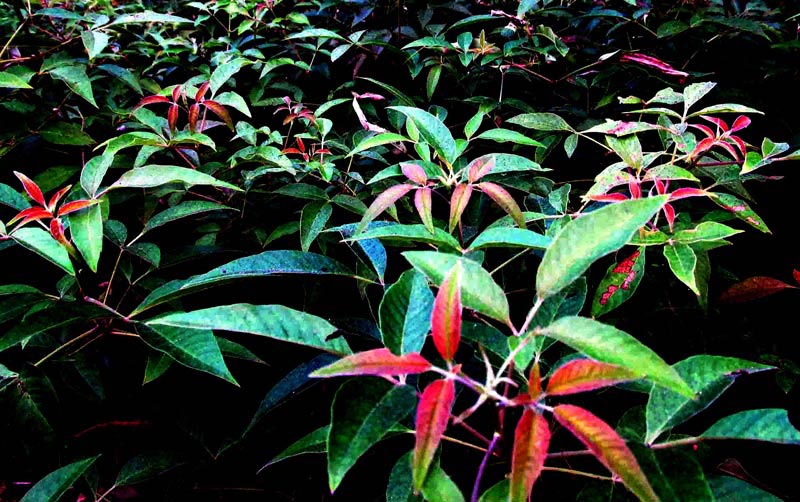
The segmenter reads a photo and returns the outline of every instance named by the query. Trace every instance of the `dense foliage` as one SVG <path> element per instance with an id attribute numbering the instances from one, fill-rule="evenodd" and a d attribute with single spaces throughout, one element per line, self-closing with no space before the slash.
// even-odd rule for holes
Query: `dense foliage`
<path id="1" fill-rule="evenodd" d="M 787 2 L 460 0 L 446 2 L 345 0 L 73 1 L 17 0 L 0 4 L 0 255 L 4 265 L 0 283 L 0 500 L 181 500 L 185 499 L 523 501 L 532 496 L 555 500 L 775 500 L 800 496 L 787 466 L 776 460 L 800 444 L 793 402 L 800 362 L 778 325 L 789 321 L 799 279 L 796 257 L 780 246 L 791 239 L 789 173 L 800 154 L 796 119 L 800 101 L 783 91 L 798 85 L 798 17 Z"/>

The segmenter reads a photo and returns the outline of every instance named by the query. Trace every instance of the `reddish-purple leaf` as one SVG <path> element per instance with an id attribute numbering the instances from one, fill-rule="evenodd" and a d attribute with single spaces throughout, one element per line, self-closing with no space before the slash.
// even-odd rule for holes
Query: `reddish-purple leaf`
<path id="1" fill-rule="evenodd" d="M 225 107 L 219 103 L 215 101 L 210 100 L 206 100 L 201 103 L 210 110 L 225 123 L 230 130 L 234 130 L 234 126 L 231 118 L 229 113 Z"/>
<path id="2" fill-rule="evenodd" d="M 535 401 L 541 396 L 542 392 L 542 388 L 541 373 L 539 364 L 537 362 L 532 365 L 528 381 L 528 392 L 531 399 Z"/>
<path id="3" fill-rule="evenodd" d="M 551 435 L 547 420 L 541 415 L 530 408 L 526 408 L 516 427 L 514 441 L 510 479 L 509 502 L 526 502 L 530 496 L 533 485 L 541 473 L 547 454 Z"/>
<path id="4" fill-rule="evenodd" d="M 45 207 L 46 205 L 44 197 L 42 192 L 38 185 L 25 175 L 25 174 L 15 171 L 13 172 L 15 176 L 21 181 L 25 190 L 32 200 L 36 202 L 41 206 Z"/>
<path id="5" fill-rule="evenodd" d="M 425 186 L 428 180 L 427 175 L 422 167 L 417 164 L 411 163 L 401 163 L 400 165 L 402 173 L 411 181 L 419 184 Z"/>
<path id="6" fill-rule="evenodd" d="M 467 205 L 470 199 L 473 189 L 472 184 L 458 184 L 453 191 L 450 202 L 449 231 L 450 233 L 460 222 L 461 216 Z"/>
<path id="7" fill-rule="evenodd" d="M 793 269 L 793 277 L 795 281 L 799 286 L 800 284 L 800 271 L 796 270 L 798 269 Z"/>
<path id="8" fill-rule="evenodd" d="M 475 183 L 483 177 L 491 172 L 495 167 L 495 158 L 491 156 L 488 160 L 482 157 L 474 160 L 468 167 L 468 179 L 470 183 Z"/>
<path id="9" fill-rule="evenodd" d="M 716 125 L 718 132 L 715 136 L 720 136 L 720 133 L 724 133 L 729 131 L 729 127 L 725 121 L 716 117 L 711 116 L 701 115 L 700 117 Z"/>
<path id="10" fill-rule="evenodd" d="M 172 93 L 172 102 L 177 103 L 182 91 L 182 86 L 178 85 L 173 88 Z"/>
<path id="11" fill-rule="evenodd" d="M 719 301 L 723 303 L 742 303 L 752 301 L 772 295 L 788 288 L 794 289 L 796 287 L 782 281 L 770 277 L 760 276 L 751 277 L 730 287 L 720 295 Z"/>
<path id="12" fill-rule="evenodd" d="M 199 110 L 199 105 L 196 103 L 190 106 L 188 115 L 188 119 L 189 127 L 191 132 L 195 132 L 197 129 L 197 125 L 199 118 L 200 108 Z M 170 126 L 174 131 L 174 126 Z"/>
<path id="13" fill-rule="evenodd" d="M 688 73 L 674 69 L 671 65 L 656 58 L 642 54 L 625 54 L 619 59 L 624 62 L 632 62 L 651 67 L 656 69 L 668 75 L 672 75 L 684 77 L 688 77 Z"/>
<path id="14" fill-rule="evenodd" d="M 166 96 L 158 95 L 152 95 L 143 98 L 134 108 L 134 110 L 147 105 L 157 103 L 169 103 L 170 101 Z"/>
<path id="15" fill-rule="evenodd" d="M 460 261 L 457 261 L 442 282 L 440 286 L 434 301 L 431 320 L 432 336 L 434 344 L 442 358 L 449 363 L 452 361 L 460 342 L 462 319 L 461 284 L 462 269 Z"/>
<path id="16" fill-rule="evenodd" d="M 176 104 L 172 104 L 168 111 L 168 124 L 170 131 L 174 132 L 177 127 L 177 122 L 179 114 L 179 106 Z M 190 113 L 190 128 L 191 126 L 191 111 Z"/>
<path id="17" fill-rule="evenodd" d="M 702 189 L 688 187 L 686 188 L 680 188 L 670 193 L 670 201 L 691 197 L 702 196 L 707 196 L 708 192 Z"/>
<path id="18" fill-rule="evenodd" d="M 586 197 L 589 200 L 600 202 L 620 202 L 628 199 L 627 195 L 620 193 L 609 193 L 611 194 L 606 194 L 590 195 Z"/>
<path id="19" fill-rule="evenodd" d="M 690 128 L 691 127 L 701 130 L 707 137 L 711 139 L 715 139 L 717 135 L 716 134 L 711 128 L 705 125 L 701 124 L 688 124 Z"/>
<path id="20" fill-rule="evenodd" d="M 359 233 L 365 229 L 367 225 L 389 207 L 415 187 L 409 184 L 398 184 L 387 189 L 379 195 L 376 198 L 364 214 L 361 221 L 355 233 Z"/>
<path id="21" fill-rule="evenodd" d="M 97 200 L 87 200 L 83 199 L 69 202 L 64 204 L 58 211 L 58 217 L 63 216 L 82 209 L 88 207 L 97 203 Z"/>
<path id="22" fill-rule="evenodd" d="M 639 377 L 628 370 L 618 366 L 587 359 L 575 359 L 564 364 L 556 369 L 549 378 L 546 391 L 548 395 L 565 395 L 588 391 L 635 379 Z"/>
<path id="23" fill-rule="evenodd" d="M 729 132 L 735 132 L 745 128 L 750 125 L 751 121 L 747 116 L 739 115 L 735 120 Z"/>
<path id="24" fill-rule="evenodd" d="M 49 227 L 51 236 L 57 241 L 62 244 L 68 245 L 68 241 L 65 236 L 64 232 L 64 228 L 62 223 L 60 219 L 55 218 L 50 221 Z"/>
<path id="25" fill-rule="evenodd" d="M 631 198 L 636 199 L 641 198 L 642 194 L 641 187 L 639 181 L 635 179 L 631 179 L 628 184 L 629 188 L 629 193 L 631 194 Z"/>
<path id="26" fill-rule="evenodd" d="M 670 231 L 672 231 L 676 215 L 674 208 L 670 203 L 664 205 L 663 209 Z"/>
<path id="27" fill-rule="evenodd" d="M 198 102 L 203 102 L 204 100 L 205 95 L 207 92 L 210 86 L 210 81 L 205 81 L 198 89 L 194 99 Z"/>
<path id="28" fill-rule="evenodd" d="M 620 478 L 627 488 L 643 501 L 659 501 L 658 497 L 647 480 L 636 459 L 624 441 L 613 428 L 585 409 L 572 405 L 559 405 L 554 408 L 553 413 L 560 424 L 567 429 L 587 447 L 598 460 L 602 463 L 613 473 Z"/>
<path id="29" fill-rule="evenodd" d="M 45 218 L 50 218 L 53 216 L 51 212 L 41 207 L 31 207 L 20 212 L 7 222 L 7 225 L 10 226 L 19 221 L 19 228 L 29 222 L 39 220 Z"/>
<path id="30" fill-rule="evenodd" d="M 525 220 L 521 210 L 509 192 L 497 184 L 489 182 L 482 182 L 476 186 L 496 202 L 522 229 L 526 228 Z"/>
<path id="31" fill-rule="evenodd" d="M 343 358 L 310 374 L 309 377 L 326 377 L 359 375 L 392 376 L 421 373 L 431 369 L 431 364 L 418 353 L 410 353 L 398 356 L 392 353 L 389 349 L 382 348 L 357 353 Z"/>
<path id="32" fill-rule="evenodd" d="M 52 195 L 48 203 L 47 208 L 49 211 L 54 212 L 57 205 L 60 199 L 71 189 L 72 185 L 67 185 Z"/>
<path id="33" fill-rule="evenodd" d="M 731 135 L 729 139 L 734 142 L 734 143 L 743 157 L 746 156 L 747 145 L 740 137 Z M 735 158 L 739 158 L 735 154 L 734 155 Z"/>
<path id="34" fill-rule="evenodd" d="M 434 228 L 432 214 L 432 190 L 427 187 L 416 189 L 414 200 L 417 211 L 425 227 L 430 233 L 434 233 Z"/>
<path id="35" fill-rule="evenodd" d="M 415 491 L 419 491 L 423 485 L 434 456 L 448 423 L 455 397 L 455 389 L 454 380 L 437 380 L 429 384 L 423 392 L 418 405 L 416 415 L 415 445 L 413 454 L 412 471 L 413 482 Z"/>

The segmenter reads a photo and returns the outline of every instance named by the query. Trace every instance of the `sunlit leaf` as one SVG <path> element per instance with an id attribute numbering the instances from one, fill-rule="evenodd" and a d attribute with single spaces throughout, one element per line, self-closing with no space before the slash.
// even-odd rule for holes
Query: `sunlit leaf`
<path id="1" fill-rule="evenodd" d="M 676 243 L 676 244 L 664 246 L 663 253 L 671 270 L 678 279 L 689 287 L 697 296 L 700 292 L 695 281 L 695 270 L 697 263 L 697 258 L 693 249 L 689 245 Z"/>
<path id="2" fill-rule="evenodd" d="M 325 377 L 359 375 L 392 376 L 421 373 L 427 371 L 431 368 L 431 364 L 418 353 L 409 353 L 399 356 L 392 353 L 389 349 L 381 348 L 356 353 L 346 357 L 313 372 L 308 376 L 315 377 Z"/>
<path id="3" fill-rule="evenodd" d="M 627 369 L 614 365 L 587 359 L 574 359 L 554 369 L 547 383 L 546 393 L 550 395 L 564 395 L 588 391 L 636 379 L 637 375 Z"/>
<path id="4" fill-rule="evenodd" d="M 451 362 L 458 348 L 460 342 L 462 318 L 461 288 L 462 266 L 458 260 L 441 283 L 434 301 L 431 322 L 432 337 L 435 347 L 445 361 Z"/>
<path id="5" fill-rule="evenodd" d="M 508 502 L 525 502 L 529 499 L 533 485 L 541 473 L 548 451 L 550 440 L 550 430 L 546 419 L 541 414 L 527 407 L 518 422 L 515 430 Z"/>
<path id="6" fill-rule="evenodd" d="M 421 351 L 427 334 L 430 330 L 430 323 L 434 297 L 423 274 L 413 269 L 404 272 L 394 284 L 387 289 L 381 302 L 379 309 L 380 326 L 384 345 L 396 354 L 404 354 Z"/>
<path id="7" fill-rule="evenodd" d="M 71 275 L 76 275 L 67 250 L 46 231 L 40 228 L 26 227 L 14 231 L 11 236 L 17 242 L 24 247 L 38 254 L 44 258 L 58 266 Z"/>
<path id="8" fill-rule="evenodd" d="M 790 422 L 787 411 L 782 409 L 757 409 L 743 411 L 733 414 L 718 421 L 702 434 L 701 438 L 753 440 L 784 444 L 800 445 L 800 432 Z"/>
<path id="9" fill-rule="evenodd" d="M 69 215 L 71 237 L 74 244 L 83 257 L 92 272 L 97 272 L 97 269 L 102 249 L 103 239 L 103 221 L 101 207 L 99 204 L 94 204 L 80 211 L 75 212 Z"/>
<path id="10" fill-rule="evenodd" d="M 447 426 L 455 397 L 455 389 L 454 380 L 436 380 L 429 384 L 423 392 L 418 405 L 416 415 L 415 444 L 412 467 L 415 490 L 420 490 L 427 476 L 436 451 Z"/>
<path id="11" fill-rule="evenodd" d="M 405 106 L 392 106 L 388 109 L 399 111 L 408 117 L 408 119 L 413 120 L 423 139 L 430 144 L 440 157 L 449 164 L 453 163 L 457 155 L 457 149 L 455 140 L 449 130 L 439 118 L 421 109 Z"/>
<path id="12" fill-rule="evenodd" d="M 640 283 L 645 271 L 645 249 L 641 247 L 621 261 L 610 266 L 598 286 L 593 299 L 591 313 L 593 317 L 602 315 L 618 307 L 632 296 Z"/>

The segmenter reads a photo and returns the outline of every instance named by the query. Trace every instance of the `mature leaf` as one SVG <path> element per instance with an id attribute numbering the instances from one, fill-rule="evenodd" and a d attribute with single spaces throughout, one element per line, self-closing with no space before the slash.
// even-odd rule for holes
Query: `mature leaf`
<path id="1" fill-rule="evenodd" d="M 49 71 L 51 77 L 62 81 L 74 92 L 97 108 L 97 105 L 93 94 L 91 82 L 86 73 L 86 65 L 59 65 Z"/>
<path id="2" fill-rule="evenodd" d="M 546 146 L 538 141 L 532 139 L 516 131 L 502 128 L 496 128 L 485 131 L 474 138 L 475 139 L 483 139 L 492 140 L 499 143 L 510 142 L 518 144 L 543 148 Z"/>
<path id="3" fill-rule="evenodd" d="M 506 479 L 498 482 L 483 493 L 480 497 L 478 502 L 505 502 L 509 500 L 510 486 L 510 480 Z M 527 1 L 529 0 L 522 0 Z"/>
<path id="4" fill-rule="evenodd" d="M 423 392 L 418 405 L 416 415 L 416 421 L 415 444 L 412 468 L 413 472 L 414 487 L 417 491 L 421 489 L 427 476 L 436 451 L 447 426 L 455 397 L 455 386 L 453 380 L 444 379 L 434 381 L 427 386 Z"/>
<path id="5" fill-rule="evenodd" d="M 449 130 L 440 119 L 429 113 L 418 108 L 403 106 L 392 106 L 388 108 L 394 110 L 401 112 L 414 122 L 424 140 L 433 147 L 439 157 L 449 164 L 453 164 L 457 156 L 457 147 L 452 135 Z"/>
<path id="6" fill-rule="evenodd" d="M 210 201 L 205 201 L 193 200 L 180 203 L 156 214 L 148 220 L 142 232 L 145 233 L 168 223 L 187 217 L 218 210 L 233 210 L 235 209 Z"/>
<path id="7" fill-rule="evenodd" d="M 781 499 L 747 482 L 731 476 L 717 476 L 707 479 L 713 493 L 715 502 L 739 502 L 743 501 L 752 502 L 781 502 Z"/>
<path id="8" fill-rule="evenodd" d="M 437 462 L 431 468 L 420 491 L 427 502 L 464 502 L 464 498 L 458 487 L 446 473 Z"/>
<path id="9" fill-rule="evenodd" d="M 4 72 L 0 72 L 0 88 L 13 89 L 33 89 L 27 82 L 16 75 L 6 71 L 2 71 Z"/>
<path id="10" fill-rule="evenodd" d="M 227 368 L 215 337 L 210 329 L 196 329 L 159 324 L 150 325 L 142 324 L 136 324 L 136 331 L 144 342 L 152 348 L 168 355 L 178 362 L 190 368 L 205 372 L 239 386 Z"/>
<path id="11" fill-rule="evenodd" d="M 559 341 L 581 352 L 598 361 L 619 366 L 628 370 L 639 378 L 644 378 L 692 399 L 694 392 L 680 376 L 675 369 L 666 364 L 659 356 L 630 335 L 613 327 L 588 318 L 578 317 L 563 317 L 541 330 L 542 334 Z"/>
<path id="12" fill-rule="evenodd" d="M 597 317 L 613 310 L 629 299 L 633 295 L 641 281 L 645 271 L 645 249 L 641 247 L 618 263 L 612 264 L 608 269 L 605 276 L 598 285 L 592 303 L 591 316 Z"/>
<path id="13" fill-rule="evenodd" d="M 464 306 L 477 311 L 499 321 L 507 323 L 509 318 L 509 307 L 504 291 L 494 281 L 489 273 L 478 264 L 469 259 L 461 258 L 455 255 L 431 251 L 410 251 L 401 253 L 415 268 L 423 273 L 437 285 L 441 284 L 446 274 L 460 261 L 463 271 L 461 289 L 462 301 Z"/>
<path id="14" fill-rule="evenodd" d="M 193 24 L 192 20 L 168 14 L 162 14 L 147 10 L 147 11 L 131 14 L 125 14 L 118 17 L 109 23 L 107 26 L 112 26 L 124 24 L 151 23 L 188 23 Z"/>
<path id="15" fill-rule="evenodd" d="M 313 372 L 308 376 L 313 377 L 327 377 L 357 375 L 392 376 L 421 373 L 429 370 L 432 365 L 418 353 L 409 353 L 402 355 L 396 355 L 386 348 L 381 348 L 356 353 L 346 357 Z"/>
<path id="16" fill-rule="evenodd" d="M 422 496 L 414 494 L 412 467 L 412 451 L 409 451 L 398 459 L 391 471 L 387 485 L 386 494 L 386 502 L 423 502 Z"/>
<path id="17" fill-rule="evenodd" d="M 412 269 L 403 273 L 395 284 L 389 287 L 386 291 L 379 307 L 380 328 L 384 345 L 395 354 L 404 354 L 421 351 L 426 337 L 429 331 L 434 299 L 424 275 Z"/>
<path id="18" fill-rule="evenodd" d="M 714 221 L 706 221 L 701 223 L 692 229 L 676 231 L 672 238 L 675 243 L 688 244 L 699 242 L 711 242 L 721 240 L 742 232 L 742 231 Z"/>
<path id="19" fill-rule="evenodd" d="M 95 59 L 108 45 L 111 39 L 110 35 L 102 31 L 84 30 L 81 34 L 81 38 L 90 60 Z"/>
<path id="20" fill-rule="evenodd" d="M 719 397 L 734 381 L 738 376 L 773 369 L 769 366 L 735 358 L 706 355 L 697 355 L 676 363 L 673 367 L 695 393 L 694 400 L 660 387 L 655 387 L 651 390 L 646 409 L 646 423 L 647 429 L 645 441 L 651 445 L 661 434 L 678 425 L 705 409 Z"/>
<path id="21" fill-rule="evenodd" d="M 642 471 L 636 459 L 622 438 L 610 426 L 588 411 L 579 407 L 571 405 L 557 405 L 552 412 L 561 425 L 572 432 L 610 471 L 620 478 L 627 488 L 643 501 L 655 501 L 659 500 Z"/>
<path id="22" fill-rule="evenodd" d="M 276 463 L 298 455 L 309 453 L 322 453 L 326 452 L 327 446 L 327 439 L 329 432 L 330 426 L 326 425 L 308 434 L 295 442 L 273 458 L 266 464 L 259 469 L 259 473 L 266 468 Z"/>
<path id="23" fill-rule="evenodd" d="M 111 165 L 114 159 L 113 154 L 104 154 L 92 158 L 85 164 L 81 172 L 80 179 L 80 183 L 85 192 L 94 198 L 108 169 Z"/>
<path id="24" fill-rule="evenodd" d="M 260 277 L 278 274 L 308 274 L 317 275 L 326 274 L 352 276 L 352 272 L 335 260 L 318 254 L 289 250 L 271 250 L 258 254 L 238 259 L 218 267 L 204 274 L 197 275 L 185 280 L 178 280 L 172 281 L 154 290 L 134 311 L 131 315 L 135 315 L 155 306 L 191 293 L 217 285 L 225 284 L 234 280 L 255 277 Z"/>
<path id="25" fill-rule="evenodd" d="M 184 463 L 174 452 L 164 451 L 155 451 L 153 452 L 141 453 L 128 460 L 121 468 L 114 484 L 117 486 L 127 486 L 144 482 L 154 478 L 166 472 L 175 468 Z"/>
<path id="26" fill-rule="evenodd" d="M 60 499 L 61 497 L 99 457 L 97 456 L 74 462 L 58 469 L 48 474 L 34 485 L 20 500 L 20 502 L 54 502 Z"/>
<path id="27" fill-rule="evenodd" d="M 712 193 L 711 200 L 727 211 L 731 212 L 736 217 L 746 222 L 750 225 L 764 233 L 771 233 L 765 223 L 750 207 L 746 202 L 730 194 L 720 193 Z"/>
<path id="28" fill-rule="evenodd" d="M 347 155 L 349 157 L 361 152 L 367 150 L 383 145 L 407 141 L 411 141 L 411 139 L 396 133 L 386 132 L 384 133 L 380 133 L 366 138 L 357 144 Z"/>
<path id="29" fill-rule="evenodd" d="M 71 275 L 76 275 L 67 250 L 46 231 L 40 228 L 26 227 L 14 231 L 11 236 L 14 240 L 24 247 L 38 254 L 44 258 L 58 266 Z"/>
<path id="30" fill-rule="evenodd" d="M 331 424 L 327 438 L 328 478 L 331 492 L 335 491 L 343 478 L 360 456 L 381 439 L 396 424 L 410 414 L 416 402 L 416 393 L 413 387 L 406 385 L 395 386 L 379 380 L 353 380 L 340 387 L 335 396 L 331 409 Z"/>
<path id="31" fill-rule="evenodd" d="M 18 211 L 22 211 L 31 207 L 30 203 L 18 192 L 8 185 L 0 183 L 0 203 L 10 207 Z"/>
<path id="32" fill-rule="evenodd" d="M 800 445 L 800 432 L 790 422 L 787 411 L 782 409 L 757 409 L 739 412 L 719 420 L 700 436 L 702 438 L 755 440 L 783 444 Z"/>
<path id="33" fill-rule="evenodd" d="M 508 502 L 525 502 L 529 499 L 533 485 L 541 473 L 548 451 L 550 440 L 550 430 L 546 419 L 542 415 L 530 408 L 526 408 L 517 424 L 515 431 Z"/>
<path id="34" fill-rule="evenodd" d="M 149 165 L 129 170 L 110 186 L 107 190 L 119 188 L 151 188 L 170 183 L 182 183 L 187 186 L 200 185 L 206 185 L 240 191 L 238 187 L 222 181 L 196 170 L 177 166 L 155 165 Z"/>
<path id="35" fill-rule="evenodd" d="M 633 237 L 637 230 L 647 223 L 667 202 L 666 195 L 640 199 L 635 199 L 612 204 L 584 215 L 566 225 L 557 235 L 545 253 L 538 271 L 536 286 L 539 297 L 545 298 L 558 292 L 582 275 L 594 261 L 622 247 Z"/>
<path id="36" fill-rule="evenodd" d="M 517 247 L 541 249 L 547 249 L 552 242 L 551 238 L 530 230 L 518 228 L 498 227 L 486 229 L 473 240 L 469 247 L 470 251 L 490 247 Z"/>
<path id="37" fill-rule="evenodd" d="M 68 145 L 85 146 L 93 144 L 97 142 L 90 136 L 77 124 L 65 122 L 57 122 L 47 126 L 40 131 L 43 139 L 49 143 L 61 145 Z"/>
<path id="38" fill-rule="evenodd" d="M 626 368 L 589 359 L 573 359 L 555 369 L 549 377 L 546 392 L 550 395 L 564 395 L 588 391 L 617 384 L 623 382 L 637 379 L 638 376 Z"/>
<path id="39" fill-rule="evenodd" d="M 329 219 L 332 213 L 332 207 L 330 203 L 319 201 L 312 201 L 304 206 L 301 213 L 300 224 L 300 234 L 301 248 L 304 252 L 308 251 L 312 243 L 323 230 Z"/>
<path id="40" fill-rule="evenodd" d="M 699 296 L 700 292 L 695 281 L 695 270 L 697 262 L 697 258 L 693 249 L 689 246 L 685 244 L 674 244 L 663 247 L 663 253 L 671 270 L 678 279 L 689 287 L 695 294 Z"/>
<path id="41" fill-rule="evenodd" d="M 552 113 L 528 113 L 515 116 L 506 122 L 530 129 L 545 131 L 560 131 L 575 132 L 573 128 L 561 117 Z"/>
<path id="42" fill-rule="evenodd" d="M 383 282 L 387 264 L 387 255 L 386 250 L 382 243 L 377 239 L 359 239 L 355 241 L 357 246 L 364 254 L 376 272 L 380 281 Z M 354 223 L 328 229 L 328 231 L 339 231 L 344 238 L 352 237 L 358 225 Z M 374 228 L 381 225 L 390 225 L 393 223 L 387 222 L 372 222 L 367 228 Z M 336 203 L 336 197 L 333 202 Z"/>
<path id="43" fill-rule="evenodd" d="M 407 224 L 386 222 L 386 224 L 372 227 L 365 231 L 352 237 L 347 241 L 357 241 L 365 239 L 385 239 L 388 241 L 395 241 L 405 244 L 412 242 L 421 242 L 431 244 L 448 249 L 456 250 L 460 248 L 459 243 L 456 239 L 446 232 L 436 227 L 433 232 L 429 231 L 425 226 L 418 224 Z"/>
<path id="44" fill-rule="evenodd" d="M 625 163 L 625 164 L 638 172 L 643 167 L 642 163 L 643 159 L 642 147 L 637 135 L 632 134 L 619 138 L 612 136 L 606 136 L 606 142 Z"/>
<path id="45" fill-rule="evenodd" d="M 719 299 L 720 303 L 742 303 L 752 301 L 772 295 L 786 289 L 796 289 L 796 287 L 774 278 L 762 276 L 751 277 L 733 285 L 721 293 Z"/>
<path id="46" fill-rule="evenodd" d="M 684 100 L 684 107 L 685 113 L 698 101 L 716 86 L 716 82 L 702 82 L 698 83 L 692 84 L 686 87 L 683 92 Z"/>
<path id="47" fill-rule="evenodd" d="M 461 262 L 457 261 L 441 283 L 434 302 L 431 320 L 431 328 L 434 345 L 441 356 L 448 363 L 452 362 L 460 342 L 462 318 L 461 286 L 462 278 L 462 269 Z"/>
<path id="48" fill-rule="evenodd" d="M 92 272 L 97 272 L 97 269 L 102 248 L 103 238 L 103 222 L 101 206 L 97 203 L 82 210 L 69 214 L 70 229 L 72 240 L 75 246 L 80 252 Z"/>
<path id="49" fill-rule="evenodd" d="M 152 351 L 147 356 L 147 357 L 142 385 L 152 382 L 162 376 L 172 365 L 175 360 L 165 353 L 157 351 Z"/>
<path id="50" fill-rule="evenodd" d="M 316 316 L 280 305 L 254 305 L 241 303 L 197 310 L 189 312 L 173 312 L 146 321 L 147 325 L 156 329 L 164 327 L 195 330 L 221 330 L 253 334 L 316 348 L 330 352 L 341 354 L 349 354 L 350 350 L 346 342 L 340 337 L 329 341 L 325 339 L 337 329 L 326 321 Z"/>

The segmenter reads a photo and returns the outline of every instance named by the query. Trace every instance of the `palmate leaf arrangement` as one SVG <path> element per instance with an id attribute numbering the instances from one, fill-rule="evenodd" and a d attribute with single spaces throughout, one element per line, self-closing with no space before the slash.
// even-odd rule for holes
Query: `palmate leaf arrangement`
<path id="1" fill-rule="evenodd" d="M 0 313 L 3 321 L 27 313 L 24 321 L 0 336 L 0 351 L 26 344 L 52 329 L 82 325 L 85 330 L 32 364 L 35 369 L 103 333 L 139 338 L 151 351 L 144 380 L 156 379 L 174 362 L 237 384 L 222 355 L 247 353 L 245 347 L 216 335 L 215 331 L 246 333 L 308 346 L 326 353 L 287 376 L 265 400 L 269 404 L 314 378 L 356 376 L 339 387 L 331 409 L 331 423 L 298 441 L 267 465 L 307 451 L 327 454 L 329 489 L 334 492 L 359 458 L 377 442 L 400 433 L 414 433 L 414 449 L 400 458 L 389 476 L 388 500 L 463 501 L 462 491 L 446 474 L 438 453 L 447 441 L 483 451 L 470 499 L 528 501 L 542 472 L 550 470 L 620 482 L 640 500 L 675 499 L 685 494 L 686 479 L 672 479 L 662 453 L 675 453 L 693 477 L 696 500 L 713 500 L 712 488 L 697 460 L 682 449 L 720 438 L 800 444 L 800 435 L 781 409 L 746 410 L 722 419 L 697 436 L 670 435 L 675 428 L 710 406 L 740 375 L 768 370 L 770 366 L 731 357 L 697 355 L 671 365 L 631 335 L 597 320 L 633 296 L 645 273 L 645 256 L 659 246 L 672 273 L 706 305 L 710 270 L 708 253 L 741 231 L 725 223 L 737 219 L 762 232 L 770 231 L 748 203 L 724 189 L 758 177 L 753 171 L 776 162 L 800 159 L 800 153 L 765 138 L 757 149 L 738 136 L 758 111 L 735 103 L 694 108 L 715 86 L 710 82 L 690 84 L 680 92 L 665 88 L 647 101 L 634 96 L 622 99 L 641 120 L 612 120 L 580 131 L 553 113 L 521 113 L 506 122 L 525 131 L 494 127 L 476 135 L 486 114 L 481 110 L 465 125 L 462 138 L 456 139 L 438 110 L 425 111 L 404 100 L 387 108 L 399 118 L 397 133 L 368 122 L 357 100 L 384 100 L 379 94 L 356 95 L 351 103 L 368 134 L 340 157 L 351 160 L 389 145 L 417 158 L 381 170 L 366 186 L 382 186 L 358 222 L 326 229 L 333 207 L 327 195 L 306 187 L 284 189 L 310 201 L 303 209 L 299 229 L 302 250 L 272 250 L 240 258 L 200 274 L 158 285 L 140 302 L 124 312 L 110 302 L 114 273 L 96 299 L 77 282 L 81 267 L 97 272 L 104 239 L 159 269 L 159 248 L 139 240 L 154 228 L 204 213 L 234 210 L 226 204 L 245 190 L 194 168 L 199 147 L 216 148 L 206 129 L 225 124 L 243 138 L 256 135 L 255 127 L 233 124 L 229 111 L 242 97 L 219 99 L 218 90 L 246 64 L 235 59 L 218 67 L 208 80 L 201 76 L 141 99 L 131 117 L 150 130 L 125 133 L 102 144 L 103 153 L 87 162 L 80 173 L 80 187 L 63 187 L 47 200 L 38 185 L 22 173 L 15 173 L 33 206 L 18 192 L 4 186 L 1 196 L 20 212 L 0 227 L 0 241 L 19 244 L 66 271 L 59 298 L 25 285 L 0 285 L 0 297 L 18 297 L 14 312 Z M 320 317 L 282 305 L 229 304 L 184 311 L 177 299 L 242 279 L 283 274 L 334 275 L 368 281 L 332 257 L 308 251 L 319 236 L 338 232 L 385 287 L 386 245 L 427 245 L 428 249 L 402 252 L 410 267 L 384 290 L 378 313 L 382 346 L 354 353 L 334 325 Z M 597 175 L 577 211 L 568 211 L 570 184 L 548 191 L 548 212 L 523 211 L 511 191 L 525 188 L 525 176 L 548 170 L 520 154 L 494 153 L 467 159 L 473 142 L 488 141 L 545 148 L 541 134 L 560 138 L 569 157 L 581 141 L 589 141 L 619 158 Z M 275 113 L 289 112 L 284 123 L 306 126 L 295 147 L 254 147 L 240 158 L 261 154 L 275 171 L 294 169 L 286 155 L 300 155 L 316 178 L 329 182 L 338 175 L 325 142 L 332 123 L 286 97 Z M 216 199 L 181 201 L 149 219 L 139 234 L 128 240 L 125 226 L 109 218 L 109 193 L 128 190 L 186 193 L 189 187 L 213 188 Z M 523 317 L 512 311 L 505 289 L 482 264 L 486 251 L 494 248 L 515 249 L 516 256 L 539 259 L 532 287 L 531 305 Z M 648 402 L 635 427 L 613 427 L 591 411 L 565 401 L 571 396 L 613 386 L 647 392 Z M 37 483 L 23 500 L 57 500 L 98 458 L 92 457 L 63 466 Z M 507 214 L 478 232 L 461 221 L 481 194 Z M 594 263 L 617 253 L 590 301 L 590 317 L 580 316 L 586 301 L 586 273 Z M 591 454 L 611 473 L 611 477 L 553 466 L 561 458 Z M 134 166 L 106 187 L 102 185 L 120 150 L 140 147 Z M 486 405 L 497 409 L 497 432 L 487 438 L 466 422 Z M 0 366 L 2 390 L 24 400 L 21 382 L 35 377 Z M 396 217 L 413 190 L 413 207 L 422 225 L 377 220 L 384 212 Z M 108 492 L 147 476 L 140 459 L 123 469 Z M 487 462 L 506 460 L 508 476 L 484 491 Z M 680 207 L 689 197 L 717 208 L 696 221 Z M 147 163 L 152 155 L 166 150 L 182 158 L 193 168 Z M 557 425 L 572 434 L 585 450 L 556 450 Z M 628 56 L 627 61 L 670 72 L 672 68 L 652 57 Z M 480 445 L 449 437 L 448 431 L 462 426 Z M 435 219 L 434 201 L 448 200 L 447 222 Z M 293 35 L 297 38 L 336 38 L 318 29 Z M 461 53 L 472 58 L 491 51 L 481 36 L 480 49 Z M 151 13 L 150 22 L 186 22 L 180 18 L 162 19 Z M 657 150 L 647 150 L 643 140 L 661 142 Z M 91 86 L 78 94 L 91 103 Z M 167 104 L 166 120 L 154 113 Z M 514 421 L 505 438 L 503 422 Z M 261 419 L 258 413 L 242 437 Z M 317 142 L 307 149 L 302 137 Z M 125 17 L 119 24 L 139 22 Z"/>

